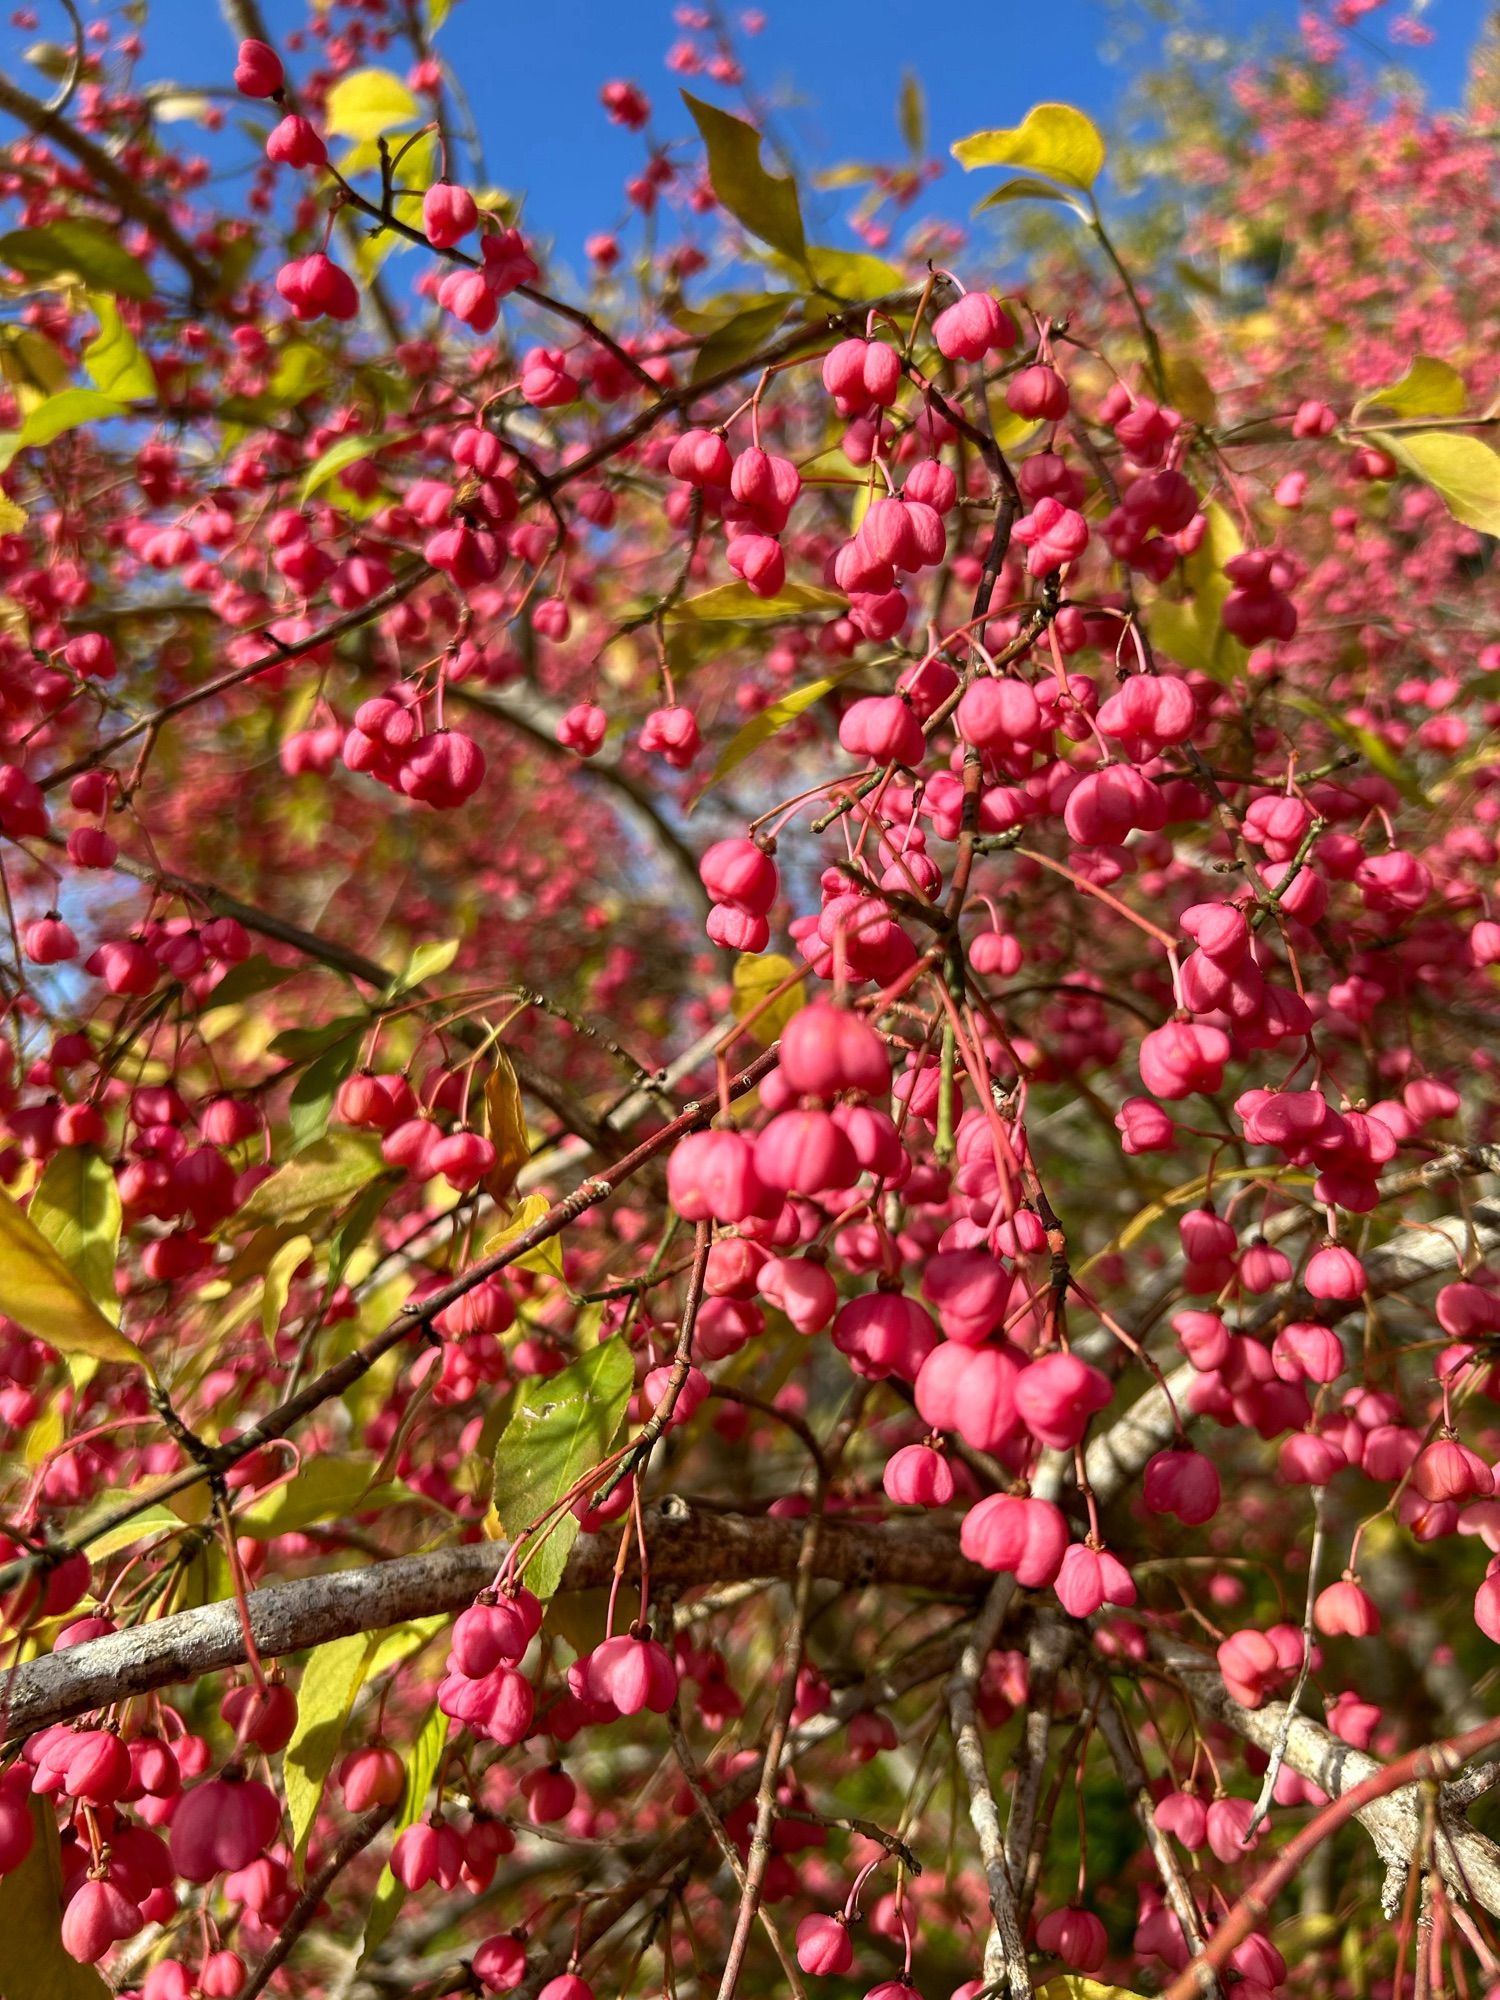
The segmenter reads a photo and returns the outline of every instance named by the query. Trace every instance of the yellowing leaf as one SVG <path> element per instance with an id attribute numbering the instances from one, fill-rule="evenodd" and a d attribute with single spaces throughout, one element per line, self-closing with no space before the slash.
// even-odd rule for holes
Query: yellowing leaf
<path id="1" fill-rule="evenodd" d="M 808 260 L 797 189 L 791 178 L 769 174 L 760 161 L 761 135 L 754 126 L 684 91 L 682 97 L 704 140 L 708 156 L 709 175 L 717 200 L 752 234 L 801 266 Z"/>
<path id="2" fill-rule="evenodd" d="M 107 1161 L 91 1148 L 65 1147 L 52 1156 L 34 1192 L 27 1212 L 30 1220 L 56 1251 L 106 1317 L 116 1325 L 121 1317 L 115 1278 L 122 1213 L 115 1176 Z"/>
<path id="3" fill-rule="evenodd" d="M 309 1657 L 299 1685 L 297 1723 L 284 1755 L 283 1778 L 296 1858 L 300 1864 L 329 1772 L 340 1747 L 344 1728 L 365 1677 L 375 1642 L 364 1632 L 318 1645 Z"/>
<path id="4" fill-rule="evenodd" d="M 494 1063 L 484 1089 L 484 1101 L 486 1132 L 495 1149 L 495 1162 L 485 1180 L 486 1189 L 497 1204 L 505 1204 L 531 1151 L 515 1070 L 503 1045 L 496 1044 Z"/>
<path id="5" fill-rule="evenodd" d="M 405 1757 L 406 1789 L 393 1828 L 397 1834 L 416 1821 L 424 1811 L 427 1795 L 446 1741 L 449 1720 L 434 1703 Z M 366 1922 L 359 1962 L 363 1963 L 390 1931 L 406 1894 L 387 1866 L 381 1872 Z"/>
<path id="6" fill-rule="evenodd" d="M 1086 206 L 1063 188 L 1043 181 L 1023 177 L 1002 184 L 977 204 L 975 213 L 1016 202 L 1031 200 L 1046 200 L 1066 206 L 1083 219 L 1087 220 Z"/>
<path id="7" fill-rule="evenodd" d="M 426 941 L 414 949 L 401 973 L 397 976 L 387 997 L 394 998 L 432 978 L 437 977 L 451 966 L 460 948 L 460 939 Z"/>
<path id="8" fill-rule="evenodd" d="M 0 493 L 0 536 L 23 532 L 28 518 L 24 510 L 4 495 Z"/>
<path id="9" fill-rule="evenodd" d="M 821 678 L 793 690 L 754 716 L 739 730 L 722 751 L 699 797 L 739 765 L 761 745 L 779 733 L 831 691 L 846 676 L 836 675 Z"/>
<path id="10" fill-rule="evenodd" d="M 695 623 L 737 623 L 753 621 L 777 621 L 793 615 L 834 614 L 848 609 L 848 598 L 823 587 L 791 582 L 773 597 L 758 597 L 742 582 L 724 584 L 677 603 L 665 613 L 668 624 Z"/>
<path id="11" fill-rule="evenodd" d="M 384 1170 L 378 1141 L 368 1133 L 339 1130 L 316 1141 L 255 1188 L 247 1201 L 231 1220 L 235 1234 L 266 1226 L 302 1222 L 320 1208 L 353 1194 Z"/>
<path id="12" fill-rule="evenodd" d="M 1465 383 L 1457 370 L 1442 360 L 1426 355 L 1418 355 L 1398 382 L 1365 394 L 1355 406 L 1355 415 L 1374 404 L 1402 417 L 1453 416 L 1463 411 L 1467 398 Z"/>
<path id="13" fill-rule="evenodd" d="M 1483 533 L 1500 537 L 1500 454 L 1474 436 L 1448 431 L 1430 431 L 1413 433 L 1371 433 L 1371 440 L 1433 488 L 1456 520 Z"/>
<path id="14" fill-rule="evenodd" d="M 904 274 L 894 265 L 867 252 L 848 251 L 836 247 L 814 245 L 806 251 L 804 262 L 818 289 L 841 299 L 863 299 L 905 290 L 908 282 Z"/>
<path id="15" fill-rule="evenodd" d="M 1194 421 L 1206 425 L 1214 422 L 1217 415 L 1216 397 L 1205 373 L 1195 360 L 1185 355 L 1168 355 L 1164 363 L 1167 388 L 1172 406 Z"/>
<path id="16" fill-rule="evenodd" d="M 1107 151 L 1101 134 L 1086 114 L 1069 105 L 1049 102 L 1034 107 L 1018 127 L 980 131 L 956 143 L 950 151 L 966 171 L 985 166 L 1012 166 L 1040 173 L 1084 191 L 1090 190 L 1103 167 Z"/>
<path id="17" fill-rule="evenodd" d="M 404 82 L 392 72 L 376 68 L 364 68 L 347 73 L 329 88 L 325 127 L 330 135 L 368 141 L 415 121 L 422 111 L 417 99 Z"/>
<path id="18" fill-rule="evenodd" d="M 1036 1989 L 1037 2000 L 1143 2000 L 1141 1996 L 1133 1990 L 1097 1981 L 1080 1974 L 1068 1973 L 1054 1976 Z"/>
<path id="19" fill-rule="evenodd" d="M 745 954 L 736 960 L 733 976 L 732 1011 L 737 1019 L 743 1020 L 757 1009 L 776 988 L 801 970 L 784 956 L 775 953 Z M 803 983 L 799 977 L 783 995 L 758 1014 L 748 1032 L 762 1047 L 768 1047 L 776 1040 L 785 1024 L 805 1003 Z"/>
<path id="20" fill-rule="evenodd" d="M 14 1319 L 27 1332 L 65 1354 L 89 1354 L 99 1360 L 146 1365 L 142 1351 L 108 1320 L 47 1238 L 7 1195 L 0 1191 L 0 1311 Z"/>
<path id="21" fill-rule="evenodd" d="M 261 1324 L 264 1337 L 273 1350 L 278 1327 L 286 1306 L 292 1283 L 299 1268 L 311 1254 L 314 1246 L 307 1235 L 296 1235 L 281 1244 L 270 1259 L 265 1276 L 261 1306 Z"/>
<path id="22" fill-rule="evenodd" d="M 374 1458 L 367 1456 L 305 1458 L 295 1477 L 269 1491 L 235 1516 L 236 1531 L 258 1539 L 266 1539 L 376 1508 L 399 1494 L 400 1489 L 370 1485 L 377 1468 Z"/>
<path id="23" fill-rule="evenodd" d="M 484 1247 L 486 1255 L 493 1254 L 530 1229 L 546 1215 L 550 1205 L 543 1195 L 533 1194 L 525 1197 L 510 1213 L 504 1225 L 487 1238 Z M 517 1268 L 546 1273 L 560 1278 L 563 1274 L 560 1231 L 515 1261 Z"/>
<path id="24" fill-rule="evenodd" d="M 82 353 L 83 366 L 99 392 L 124 402 L 152 400 L 158 392 L 153 367 L 124 323 L 115 298 L 106 293 L 89 293 L 89 302 L 99 320 L 99 331 L 85 346 Z"/>

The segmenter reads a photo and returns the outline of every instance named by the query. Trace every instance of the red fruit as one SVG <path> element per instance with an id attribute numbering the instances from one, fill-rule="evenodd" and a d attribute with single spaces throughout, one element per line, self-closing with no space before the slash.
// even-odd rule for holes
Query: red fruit
<path id="1" fill-rule="evenodd" d="M 1136 1588 L 1128 1570 L 1107 1550 L 1097 1549 L 1086 1543 L 1074 1543 L 1065 1552 L 1054 1586 L 1059 1602 L 1072 1617 L 1090 1618 L 1108 1602 L 1127 1608 L 1136 1602 Z"/>
<path id="2" fill-rule="evenodd" d="M 1103 1923 L 1093 1913 L 1071 1907 L 1051 1911 L 1041 1920 L 1036 1929 L 1036 1943 L 1041 1950 L 1053 1954 L 1075 1971 L 1086 1974 L 1094 1973 L 1101 1967 L 1108 1952 L 1108 1938 Z"/>
<path id="3" fill-rule="evenodd" d="M 909 705 L 897 695 L 865 697 L 855 701 L 845 713 L 840 723 L 839 738 L 842 747 L 852 755 L 869 758 L 880 764 L 895 762 L 914 767 L 920 765 L 925 753 L 925 737 Z"/>
<path id="4" fill-rule="evenodd" d="M 557 727 L 557 740 L 566 748 L 585 758 L 595 755 L 602 746 L 607 732 L 608 720 L 604 710 L 590 701 L 573 705 L 561 718 Z"/>
<path id="5" fill-rule="evenodd" d="M 12 1788 L 0 1789 L 0 1878 L 18 1869 L 30 1852 L 34 1839 L 34 1823 L 25 1799 Z"/>
<path id="6" fill-rule="evenodd" d="M 952 1499 L 955 1485 L 952 1469 L 943 1454 L 925 1444 L 912 1444 L 899 1450 L 887 1461 L 882 1478 L 883 1491 L 894 1504 L 906 1506 L 943 1507 Z"/>
<path id="7" fill-rule="evenodd" d="M 1081 1441 L 1092 1415 L 1107 1405 L 1113 1393 L 1108 1378 L 1070 1353 L 1052 1353 L 1029 1363 L 1014 1380 L 1015 1411 L 1032 1435 L 1053 1449 L 1070 1449 Z"/>
<path id="8" fill-rule="evenodd" d="M 280 1810 L 274 1794 L 260 1781 L 226 1778 L 210 1779 L 183 1792 L 172 1817 L 170 1837 L 171 1860 L 178 1873 L 190 1882 L 206 1882 L 217 1873 L 239 1870 L 255 1859 L 276 1836 L 280 1826 Z"/>
<path id="9" fill-rule="evenodd" d="M 699 864 L 700 879 L 714 901 L 737 903 L 756 915 L 763 916 L 770 910 L 777 893 L 777 869 L 770 856 L 749 839 L 727 839 L 712 844 L 704 853 Z"/>
<path id="10" fill-rule="evenodd" d="M 744 1135 L 724 1129 L 688 1135 L 676 1145 L 667 1163 L 668 1197 L 680 1216 L 687 1221 L 715 1220 L 734 1224 L 766 1211 L 767 1189 L 758 1171 L 756 1150 Z"/>
<path id="11" fill-rule="evenodd" d="M 586 1676 L 588 1693 L 591 1699 L 611 1704 L 622 1716 L 631 1716 L 645 1709 L 664 1714 L 670 1707 L 677 1691 L 677 1674 L 671 1658 L 664 1647 L 651 1638 L 623 1635 L 605 1640 L 588 1658 Z"/>
<path id="12" fill-rule="evenodd" d="M 811 1914 L 801 1920 L 796 1931 L 796 1952 L 798 1964 L 804 1973 L 821 1976 L 840 1976 L 849 1971 L 853 1961 L 853 1949 L 846 1920 L 840 1915 Z"/>
<path id="13" fill-rule="evenodd" d="M 671 767 L 684 770 L 693 762 L 701 745 L 697 721 L 691 710 L 679 704 L 653 711 L 645 719 L 638 738 L 640 747 L 644 752 L 660 754 Z"/>
<path id="14" fill-rule="evenodd" d="M 1367 1637 L 1379 1632 L 1381 1624 L 1378 1608 L 1358 1584 L 1347 1577 L 1321 1590 L 1314 1603 L 1314 1620 L 1319 1631 L 1328 1637 L 1340 1636 Z"/>
<path id="15" fill-rule="evenodd" d="M 284 88 L 285 74 L 280 58 L 272 48 L 260 40 L 248 38 L 240 43 L 233 75 L 235 84 L 242 94 L 257 98 L 268 98 L 277 95 Z"/>
<path id="16" fill-rule="evenodd" d="M 1066 382 L 1056 370 L 1046 364 L 1036 363 L 1018 372 L 1007 385 L 1006 402 L 1013 412 L 1034 421 L 1057 422 L 1068 414 L 1070 398 Z"/>
<path id="17" fill-rule="evenodd" d="M 1069 1542 L 1067 1523 L 1058 1508 L 1044 1500 L 1000 1494 L 982 1500 L 965 1516 L 960 1533 L 961 1550 L 971 1560 L 990 1570 L 1013 1573 L 1024 1588 L 1042 1588 L 1054 1582 Z"/>
<path id="18" fill-rule="evenodd" d="M 522 1939 L 513 1934 L 501 1934 L 485 1940 L 474 1952 L 471 1963 L 474 1974 L 486 1992 L 494 1993 L 511 1991 L 521 1983 L 526 1971 L 526 1950 Z"/>
<path id="19" fill-rule="evenodd" d="M 296 1698 L 292 1690 L 282 1682 L 270 1682 L 262 1686 L 249 1684 L 230 1690 L 221 1702 L 221 1715 L 241 1743 L 253 1744 L 270 1756 L 284 1749 L 295 1729 L 298 1711 Z"/>
<path id="20" fill-rule="evenodd" d="M 75 1735 L 70 1745 L 64 1770 L 63 1789 L 67 1796 L 97 1807 L 114 1803 L 129 1789 L 132 1773 L 129 1753 L 119 1736 L 109 1730 L 88 1730 Z"/>
<path id="21" fill-rule="evenodd" d="M 1363 1264 L 1354 1253 L 1335 1243 L 1328 1243 L 1318 1250 L 1309 1260 L 1303 1279 L 1304 1287 L 1313 1298 L 1351 1303 L 1363 1297 L 1366 1279 Z"/>
<path id="22" fill-rule="evenodd" d="M 342 1760 L 339 1777 L 345 1805 L 350 1812 L 361 1813 L 377 1805 L 394 1805 L 402 1798 L 405 1782 L 405 1771 L 401 1757 L 387 1746 L 361 1748 L 351 1752 Z"/>
<path id="23" fill-rule="evenodd" d="M 1156 1454 L 1145 1467 L 1143 1486 L 1144 1503 L 1150 1512 L 1172 1514 L 1190 1526 L 1201 1526 L 1213 1517 L 1220 1505 L 1220 1479 L 1213 1462 L 1200 1453 L 1178 1449 L 1168 1449 Z"/>
<path id="24" fill-rule="evenodd" d="M 934 339 L 945 358 L 979 362 L 991 351 L 1007 349 L 1015 344 L 1018 337 L 1016 326 L 1009 313 L 989 293 L 971 291 L 937 315 L 933 323 Z"/>
<path id="25" fill-rule="evenodd" d="M 266 140 L 266 155 L 272 161 L 301 169 L 324 166 L 327 161 L 326 145 L 309 120 L 298 114 L 287 114 L 273 130 Z"/>
<path id="26" fill-rule="evenodd" d="M 827 1112 L 815 1110 L 788 1110 L 777 1115 L 759 1134 L 754 1145 L 754 1173 L 765 1188 L 790 1193 L 813 1195 L 854 1185 L 861 1171 L 847 1136 Z"/>
<path id="27" fill-rule="evenodd" d="M 81 1884 L 69 1901 L 62 1915 L 61 1942 L 70 1956 L 81 1963 L 90 1964 L 101 1958 L 113 1944 L 132 1936 L 143 1926 L 142 1911 L 112 1881 L 88 1879 Z"/>
<path id="28" fill-rule="evenodd" d="M 816 1001 L 795 1013 L 782 1030 L 779 1053 L 782 1076 L 797 1095 L 831 1099 L 846 1091 L 872 1096 L 884 1095 L 890 1088 L 890 1058 L 884 1041 L 862 1017 L 829 1001 Z"/>
<path id="29" fill-rule="evenodd" d="M 479 225 L 479 211 L 473 196 L 467 189 L 439 180 L 427 190 L 422 203 L 423 229 L 433 248 L 444 249 L 454 246 Z"/>

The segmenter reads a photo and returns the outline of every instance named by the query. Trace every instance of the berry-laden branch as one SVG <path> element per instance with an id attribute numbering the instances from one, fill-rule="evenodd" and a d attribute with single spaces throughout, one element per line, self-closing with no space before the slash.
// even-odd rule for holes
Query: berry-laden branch
<path id="1" fill-rule="evenodd" d="M 173 90 L 156 68 L 161 2 L 89 21 L 66 0 L 71 48 L 17 16 L 0 67 L 59 87 L 0 90 L 0 287 L 17 307 L 0 333 L 0 1907 L 0 1988 L 22 2000 L 60 1952 L 146 2000 L 269 1994 L 607 2000 L 845 1989 L 868 2000 L 1023 2000 L 1069 1988 L 1303 2000 L 1347 1987 L 1420 2000 L 1497 1985 L 1500 1852 L 1467 1818 L 1493 1774 L 1444 1781 L 1497 1740 L 1486 1648 L 1500 1639 L 1497 785 L 1500 588 L 1493 64 L 1478 59 L 1460 111 L 1360 91 L 1336 47 L 1349 8 L 1312 0 L 1277 65 L 1196 80 L 1191 134 L 1168 133 L 1123 217 L 1107 133 L 1067 103 L 996 103 L 994 128 L 952 144 L 984 221 L 930 160 L 948 105 L 904 81 L 900 155 L 804 163 L 767 120 L 754 13 L 677 10 L 669 107 L 623 76 L 603 83 L 610 154 L 569 135 L 579 189 L 624 165 L 576 243 L 547 244 L 523 144 L 492 187 L 464 85 L 495 27 L 484 7 L 350 0 L 278 12 L 227 0 L 234 73 Z M 991 239 L 1043 193 L 1060 228 Z M 1167 212 L 1192 179 L 1190 238 Z"/>

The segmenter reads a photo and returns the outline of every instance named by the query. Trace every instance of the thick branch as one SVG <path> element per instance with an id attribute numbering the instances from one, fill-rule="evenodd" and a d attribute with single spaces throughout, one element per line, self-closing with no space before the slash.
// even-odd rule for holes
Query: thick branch
<path id="1" fill-rule="evenodd" d="M 484 1542 L 268 1586 L 249 1595 L 252 1629 L 261 1656 L 279 1658 L 336 1638 L 464 1608 L 494 1577 L 507 1552 L 504 1544 Z M 246 1656 L 237 1606 L 227 1600 L 136 1627 L 19 1666 L 9 1680 L 9 1732 L 24 1733 L 127 1697 L 240 1664 Z M 670 1498 L 646 1511 L 652 1581 L 685 1585 L 795 1574 L 805 1536 L 801 1521 L 716 1513 Z M 834 1517 L 820 1537 L 813 1564 L 815 1576 L 859 1589 L 872 1584 L 974 1597 L 983 1586 L 984 1574 L 960 1555 L 952 1528 L 911 1523 L 858 1524 Z M 618 1537 L 580 1535 L 569 1558 L 562 1589 L 576 1591 L 610 1583 Z"/>

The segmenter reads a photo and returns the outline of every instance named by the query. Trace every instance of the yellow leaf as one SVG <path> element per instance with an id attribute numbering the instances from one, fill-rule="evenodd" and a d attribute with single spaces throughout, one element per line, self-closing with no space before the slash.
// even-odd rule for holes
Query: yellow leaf
<path id="1" fill-rule="evenodd" d="M 147 1365 L 139 1348 L 109 1322 L 48 1241 L 9 1196 L 0 1191 L 0 1311 L 10 1316 L 27 1332 L 65 1354 L 85 1353 L 101 1360 Z"/>
<path id="2" fill-rule="evenodd" d="M 85 346 L 82 353 L 83 366 L 99 392 L 124 402 L 153 399 L 158 392 L 153 366 L 123 322 L 116 299 L 108 293 L 89 292 L 88 301 L 99 321 L 99 331 Z"/>
<path id="3" fill-rule="evenodd" d="M 1045 103 L 1031 109 L 1019 127 L 980 131 L 956 143 L 950 151 L 966 171 L 985 166 L 1013 166 L 1040 173 L 1084 191 L 1090 190 L 1103 167 L 1107 151 L 1101 134 L 1086 114 L 1067 104 Z"/>
<path id="4" fill-rule="evenodd" d="M 496 1160 L 485 1180 L 486 1190 L 498 1205 L 506 1202 L 520 1172 L 530 1155 L 530 1146 L 516 1073 L 504 1046 L 496 1044 L 494 1064 L 484 1088 L 485 1119 L 487 1134 L 495 1149 Z"/>
<path id="5" fill-rule="evenodd" d="M 534 1194 L 526 1197 L 510 1212 L 504 1224 L 487 1238 L 484 1248 L 487 1256 L 500 1250 L 531 1227 L 547 1214 L 550 1205 L 544 1196 Z M 517 1260 L 517 1268 L 547 1273 L 560 1278 L 563 1274 L 560 1231 Z"/>
<path id="6" fill-rule="evenodd" d="M 1212 387 L 1199 364 L 1188 355 L 1169 356 L 1165 360 L 1166 383 L 1171 404 L 1186 417 L 1205 425 L 1215 422 L 1217 412 L 1216 398 Z"/>
<path id="7" fill-rule="evenodd" d="M 1427 355 L 1418 355 L 1398 382 L 1365 394 L 1355 406 L 1355 416 L 1371 405 L 1378 405 L 1401 417 L 1452 416 L 1459 414 L 1465 407 L 1467 392 L 1462 376 L 1448 363 Z"/>
<path id="8" fill-rule="evenodd" d="M 752 717 L 735 735 L 720 754 L 712 773 L 697 797 L 719 782 L 765 742 L 779 733 L 824 697 L 856 668 L 850 668 L 845 673 L 822 677 L 793 690 Z"/>
<path id="9" fill-rule="evenodd" d="M 39 1465 L 63 1443 L 64 1421 L 61 1409 L 55 1404 L 43 1412 L 25 1431 L 22 1446 L 23 1461 L 29 1468 Z"/>
<path id="10" fill-rule="evenodd" d="M 329 89 L 325 126 L 330 135 L 371 142 L 386 132 L 413 122 L 420 116 L 419 102 L 405 83 L 392 72 L 376 68 L 363 68 L 344 75 Z"/>
<path id="11" fill-rule="evenodd" d="M 1371 440 L 1433 488 L 1456 520 L 1483 533 L 1500 537 L 1500 454 L 1473 436 L 1448 431 L 1430 431 L 1405 434 L 1372 432 Z"/>
<path id="12" fill-rule="evenodd" d="M 1036 1989 L 1037 2000 L 1143 2000 L 1134 1990 L 1097 1981 L 1079 1974 L 1067 1973 L 1054 1976 Z"/>
<path id="13" fill-rule="evenodd" d="M 0 534 L 8 535 L 21 532 L 25 529 L 27 518 L 25 511 L 4 495 L 0 493 Z"/>
<path id="14" fill-rule="evenodd" d="M 296 1234 L 280 1245 L 268 1264 L 264 1284 L 261 1307 L 261 1321 L 263 1336 L 274 1351 L 275 1338 L 287 1301 L 292 1283 L 299 1268 L 313 1252 L 311 1237 Z"/>
<path id="15" fill-rule="evenodd" d="M 736 1019 L 743 1020 L 758 1008 L 776 988 L 799 973 L 800 969 L 784 956 L 773 953 L 754 954 L 747 953 L 739 955 L 734 968 L 732 1006 Z M 803 982 L 798 977 L 795 983 L 763 1012 L 758 1013 L 748 1033 L 763 1047 L 768 1047 L 776 1040 L 784 1026 L 805 1003 Z"/>

